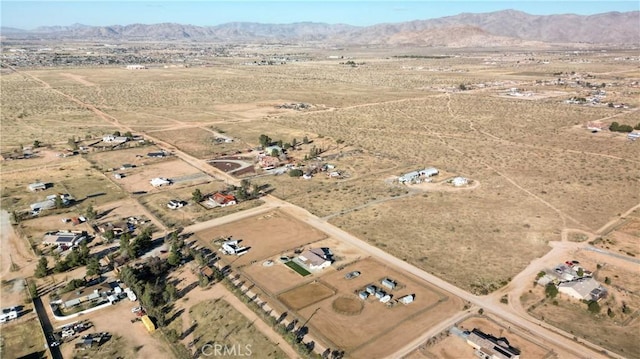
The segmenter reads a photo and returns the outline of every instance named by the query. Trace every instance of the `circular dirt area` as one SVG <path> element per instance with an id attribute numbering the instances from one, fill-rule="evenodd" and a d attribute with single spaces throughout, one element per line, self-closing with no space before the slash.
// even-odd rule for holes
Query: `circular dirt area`
<path id="1" fill-rule="evenodd" d="M 333 301 L 332 306 L 335 312 L 345 315 L 357 315 L 362 311 L 363 307 L 363 302 L 357 298 L 343 297 L 339 297 Z"/>

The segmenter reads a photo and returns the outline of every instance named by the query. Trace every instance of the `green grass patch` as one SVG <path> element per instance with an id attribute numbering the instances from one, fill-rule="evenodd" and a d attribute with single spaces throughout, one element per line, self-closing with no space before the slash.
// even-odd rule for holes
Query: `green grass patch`
<path id="1" fill-rule="evenodd" d="M 304 277 L 305 276 L 312 274 L 298 264 L 292 261 L 289 261 L 284 263 L 284 264 L 299 274 Z"/>

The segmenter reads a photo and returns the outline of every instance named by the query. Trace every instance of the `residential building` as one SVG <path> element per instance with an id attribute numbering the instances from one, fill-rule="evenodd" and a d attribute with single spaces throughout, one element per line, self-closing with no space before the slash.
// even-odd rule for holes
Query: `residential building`
<path id="1" fill-rule="evenodd" d="M 321 270 L 327 268 L 331 265 L 332 261 L 331 259 L 332 255 L 329 251 L 322 248 L 315 248 L 304 251 L 298 258 L 301 262 L 311 270 Z"/>
<path id="2" fill-rule="evenodd" d="M 607 290 L 597 281 L 591 277 L 585 277 L 561 283 L 557 286 L 559 292 L 580 300 L 598 300 L 606 296 Z"/>
<path id="3" fill-rule="evenodd" d="M 123 136 L 117 136 L 110 134 L 108 135 L 106 135 L 102 137 L 103 142 L 113 144 L 121 144 L 127 142 L 128 138 Z"/>
<path id="4" fill-rule="evenodd" d="M 56 232 L 49 232 L 44 234 L 43 241 L 44 244 L 62 246 L 69 248 L 74 247 L 78 245 L 87 239 L 87 233 L 77 231 L 73 232 L 63 231 Z"/>
<path id="5" fill-rule="evenodd" d="M 112 289 L 110 285 L 106 283 L 102 283 L 95 285 L 75 290 L 61 295 L 59 302 L 65 308 L 70 308 L 85 302 L 98 299 L 104 296 L 106 298 Z"/>
<path id="6" fill-rule="evenodd" d="M 41 182 L 35 182 L 37 183 L 32 183 L 28 185 L 28 189 L 32 192 L 34 192 L 44 190 L 47 188 L 46 184 Z"/>
<path id="7" fill-rule="evenodd" d="M 497 338 L 492 335 L 484 333 L 478 329 L 474 328 L 467 337 L 467 343 L 474 347 L 476 356 L 483 359 L 520 359 L 520 350 L 511 346 L 506 338 Z"/>
<path id="8" fill-rule="evenodd" d="M 280 162 L 279 158 L 278 157 L 268 156 L 261 156 L 259 159 L 259 164 L 261 168 L 266 169 L 272 169 L 278 166 Z"/>
<path id="9" fill-rule="evenodd" d="M 209 199 L 210 204 L 213 206 L 225 207 L 226 206 L 236 205 L 237 204 L 237 200 L 235 196 L 231 194 L 224 194 L 219 192 L 215 192 Z"/>
<path id="10" fill-rule="evenodd" d="M 238 240 L 226 240 L 228 241 L 223 242 L 221 249 L 224 254 L 230 255 L 234 254 L 239 256 L 245 254 L 248 250 L 249 249 L 240 245 Z"/>
<path id="11" fill-rule="evenodd" d="M 137 64 L 133 64 L 131 65 L 127 65 L 126 68 L 128 70 L 140 70 L 147 69 L 147 67 L 143 65 Z"/>
<path id="12" fill-rule="evenodd" d="M 409 183 L 420 182 L 421 178 L 428 178 L 436 175 L 440 172 L 435 168 L 431 167 L 406 173 L 399 177 L 398 180 L 401 183 Z"/>
<path id="13" fill-rule="evenodd" d="M 150 184 L 154 187 L 159 187 L 172 184 L 170 183 L 172 182 L 168 179 L 160 177 L 156 178 L 152 178 L 154 179 L 150 180 Z"/>

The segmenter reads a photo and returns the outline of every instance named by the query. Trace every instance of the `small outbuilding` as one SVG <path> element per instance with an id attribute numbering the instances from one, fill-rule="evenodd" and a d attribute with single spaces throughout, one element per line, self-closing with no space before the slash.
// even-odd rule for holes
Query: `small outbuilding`
<path id="1" fill-rule="evenodd" d="M 35 182 L 37 183 L 32 183 L 28 185 L 28 189 L 32 192 L 41 191 L 46 189 L 47 187 L 45 183 L 39 182 Z"/>

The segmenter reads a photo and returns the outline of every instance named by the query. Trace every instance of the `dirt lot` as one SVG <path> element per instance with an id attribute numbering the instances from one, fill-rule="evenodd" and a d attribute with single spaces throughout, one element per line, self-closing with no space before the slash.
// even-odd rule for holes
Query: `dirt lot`
<path id="1" fill-rule="evenodd" d="M 279 300 L 289 307 L 295 310 L 299 310 L 318 302 L 326 298 L 333 296 L 335 292 L 331 287 L 324 283 L 317 281 L 313 281 L 279 295 Z"/>
<path id="2" fill-rule="evenodd" d="M 124 190 L 131 193 L 138 192 L 158 192 L 170 187 L 182 187 L 186 184 L 193 185 L 194 183 L 205 183 L 211 181 L 210 177 L 202 173 L 190 165 L 180 160 L 176 159 L 174 160 L 164 161 L 146 166 L 139 167 L 117 172 L 125 174 L 125 177 L 121 179 L 114 179 Z M 185 178 L 193 176 L 193 180 L 174 184 L 167 186 L 155 188 L 151 185 L 149 181 L 154 178 L 159 177 L 167 178 L 176 181 L 181 178 Z"/>
<path id="3" fill-rule="evenodd" d="M 616 229 L 600 239 L 596 239 L 593 243 L 597 246 L 608 250 L 615 251 L 631 256 L 636 257 L 640 256 L 640 249 L 638 246 L 638 239 L 640 239 L 640 210 L 636 210 L 629 215 L 623 222 L 622 225 L 618 226 Z"/>
<path id="4" fill-rule="evenodd" d="M 3 172 L 2 177 L 3 184 L 2 189 L 2 207 L 10 211 L 14 210 L 23 211 L 28 210 L 31 203 L 44 200 L 46 196 L 59 193 L 68 193 L 76 200 L 75 206 L 85 206 L 89 203 L 96 204 L 104 203 L 124 197 L 124 193 L 101 173 L 91 168 L 89 163 L 77 155 L 58 161 L 53 161 L 54 165 L 44 165 L 19 169 L 9 172 Z M 27 189 L 27 185 L 39 181 L 49 185 L 45 191 L 31 192 Z"/>
<path id="5" fill-rule="evenodd" d="M 241 220 L 196 233 L 196 236 L 209 246 L 213 239 L 230 236 L 234 239 L 242 240 L 240 245 L 251 248 L 248 253 L 239 257 L 222 255 L 223 260 L 230 263 L 235 267 L 246 265 L 254 261 L 259 261 L 279 254 L 285 251 L 315 242 L 326 237 L 325 234 L 279 211 L 274 211 L 266 214 Z M 215 251 L 219 248 L 214 245 Z"/>
<path id="6" fill-rule="evenodd" d="M 126 149 L 107 151 L 93 152 L 88 157 L 89 161 L 96 164 L 101 169 L 104 171 L 108 171 L 112 169 L 117 173 L 123 164 L 132 164 L 138 167 L 164 161 L 171 158 L 153 158 L 147 157 L 147 154 L 151 152 L 160 152 L 162 148 L 152 145 L 147 145 L 145 146 L 138 146 Z"/>
<path id="7" fill-rule="evenodd" d="M 100 355 L 104 355 L 105 358 L 112 354 L 126 358 L 161 358 L 170 357 L 171 353 L 170 349 L 164 340 L 160 337 L 160 333 L 149 334 L 141 322 L 131 323 L 130 319 L 135 319 L 135 315 L 131 313 L 131 308 L 140 304 L 126 299 L 114 305 L 91 313 L 83 315 L 81 319 L 91 321 L 93 325 L 89 330 L 82 333 L 108 332 L 114 336 L 113 338 L 119 345 L 111 345 L 107 342 L 104 350 L 108 350 L 108 354 L 104 354 L 101 349 Z M 74 352 L 73 341 L 65 343 L 60 346 L 62 353 L 67 357 Z M 74 322 L 79 319 L 74 319 L 63 322 L 56 321 L 52 323 L 56 328 L 70 322 Z"/>
<path id="8" fill-rule="evenodd" d="M 44 340 L 39 321 L 36 315 L 32 314 L 25 318 L 21 318 L 12 323 L 2 324 L 2 334 L 1 332 L 2 344 L 0 355 L 4 358 L 11 359 L 20 358 L 29 355 L 33 355 L 33 358 L 47 358 L 46 349 L 47 346 Z"/>

